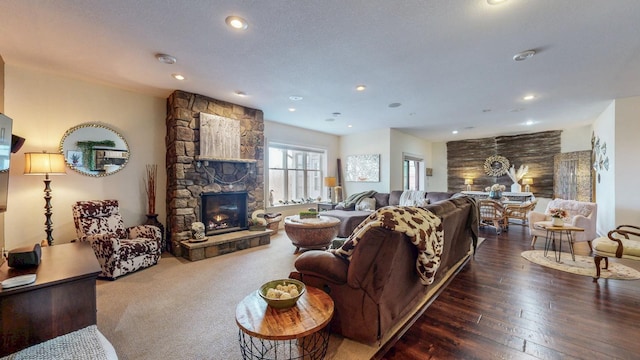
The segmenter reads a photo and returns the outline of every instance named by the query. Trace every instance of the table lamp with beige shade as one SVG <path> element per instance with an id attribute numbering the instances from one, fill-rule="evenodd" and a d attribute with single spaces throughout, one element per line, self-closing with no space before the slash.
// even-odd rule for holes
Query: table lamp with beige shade
<path id="1" fill-rule="evenodd" d="M 25 154 L 25 166 L 24 175 L 45 175 L 44 183 L 45 185 L 44 191 L 45 207 L 45 231 L 47 235 L 47 245 L 53 245 L 52 228 L 52 223 L 51 218 L 52 214 L 51 207 L 51 188 L 50 186 L 51 180 L 48 175 L 66 175 L 66 166 L 64 157 L 61 153 L 29 152 Z"/>
<path id="2" fill-rule="evenodd" d="M 524 186 L 525 184 L 524 192 L 530 192 L 530 185 L 534 184 L 532 178 L 523 178 L 522 183 Z"/>
<path id="3" fill-rule="evenodd" d="M 333 189 L 337 184 L 337 179 L 334 177 L 324 177 L 324 184 L 328 189 L 328 201 L 333 202 Z"/>
<path id="4" fill-rule="evenodd" d="M 473 179 L 469 178 L 465 178 L 464 181 L 465 186 L 466 184 L 466 191 L 471 191 L 471 185 L 473 185 Z"/>

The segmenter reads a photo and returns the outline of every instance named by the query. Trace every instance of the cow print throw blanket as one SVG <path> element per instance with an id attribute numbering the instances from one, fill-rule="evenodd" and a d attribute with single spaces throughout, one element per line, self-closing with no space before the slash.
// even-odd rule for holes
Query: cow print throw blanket
<path id="1" fill-rule="evenodd" d="M 329 250 L 334 254 L 350 261 L 353 253 L 358 243 L 370 228 L 380 227 L 406 234 L 418 250 L 418 256 L 416 262 L 416 268 L 422 284 L 427 285 L 433 283 L 436 272 L 440 265 L 440 259 L 443 248 L 443 231 L 441 223 L 441 219 L 428 210 L 418 207 L 387 206 L 379 209 L 373 213 L 357 226 L 341 248 Z"/>

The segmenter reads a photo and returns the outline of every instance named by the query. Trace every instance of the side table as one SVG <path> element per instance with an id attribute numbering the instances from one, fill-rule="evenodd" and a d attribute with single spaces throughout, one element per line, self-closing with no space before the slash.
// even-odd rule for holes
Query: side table
<path id="1" fill-rule="evenodd" d="M 255 292 L 245 297 L 236 307 L 236 322 L 239 328 L 239 338 L 240 348 L 243 359 L 322 359 L 326 356 L 329 340 L 329 323 L 333 315 L 334 303 L 330 296 L 321 290 L 313 287 L 306 287 L 306 291 L 292 308 L 284 309 L 276 309 L 268 306 L 266 302 Z"/>
<path id="2" fill-rule="evenodd" d="M 563 234 L 566 234 L 567 241 L 569 245 L 572 260 L 575 261 L 575 257 L 573 247 L 573 239 L 572 232 L 581 232 L 585 230 L 583 228 L 567 225 L 557 226 L 553 225 L 551 221 L 540 221 L 542 222 L 537 222 L 533 225 L 546 229 L 546 238 L 544 250 L 544 256 L 546 256 L 550 247 L 552 247 L 554 252 L 556 262 L 561 262 L 562 244 L 562 240 Z M 558 246 L 556 249 L 556 238 L 558 241 Z"/>
<path id="3" fill-rule="evenodd" d="M 299 215 L 285 217 L 284 224 L 284 228 L 287 235 L 296 249 L 293 254 L 298 253 L 300 248 L 311 249 L 324 249 L 328 248 L 332 241 L 339 233 L 340 220 L 336 218 L 327 216 L 319 216 L 315 218 L 300 218 Z"/>
<path id="4" fill-rule="evenodd" d="M 325 203 L 321 202 L 317 204 L 318 206 L 318 211 L 326 211 L 335 209 L 335 207 L 339 204 L 337 203 Z"/>

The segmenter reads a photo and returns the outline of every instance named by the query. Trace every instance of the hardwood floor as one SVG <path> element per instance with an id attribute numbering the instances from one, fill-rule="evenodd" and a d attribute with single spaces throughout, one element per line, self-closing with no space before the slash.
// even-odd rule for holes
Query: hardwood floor
<path id="1" fill-rule="evenodd" d="M 475 257 L 457 276 L 425 313 L 382 359 L 389 360 L 414 359 L 640 359 L 640 344 L 638 340 L 640 320 L 640 280 L 633 281 L 600 279 L 597 284 L 592 282 L 592 278 L 554 270 L 529 262 L 520 256 L 520 252 L 531 249 L 528 231 L 520 225 L 511 225 L 509 231 L 497 236 L 492 228 L 481 229 L 481 236 L 487 238 L 478 250 Z M 575 249 L 577 254 L 589 255 L 588 243 L 577 243 Z M 611 259 L 634 268 L 640 270 L 640 262 Z M 534 248 L 543 249 L 545 239 L 539 239 Z"/>

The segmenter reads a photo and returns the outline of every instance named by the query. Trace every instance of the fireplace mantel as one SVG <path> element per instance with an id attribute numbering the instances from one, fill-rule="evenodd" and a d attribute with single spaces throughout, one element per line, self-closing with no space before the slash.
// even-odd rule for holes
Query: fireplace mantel
<path id="1" fill-rule="evenodd" d="M 199 156 L 199 155 L 194 158 L 198 161 L 201 161 L 205 162 L 207 161 L 216 162 L 220 162 L 241 163 L 255 163 L 258 161 L 254 159 L 246 159 L 224 158 L 211 157 L 203 156 Z"/>

